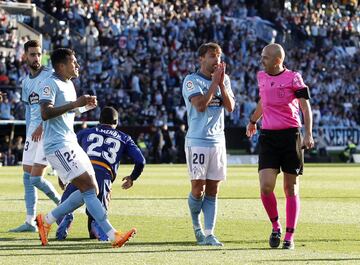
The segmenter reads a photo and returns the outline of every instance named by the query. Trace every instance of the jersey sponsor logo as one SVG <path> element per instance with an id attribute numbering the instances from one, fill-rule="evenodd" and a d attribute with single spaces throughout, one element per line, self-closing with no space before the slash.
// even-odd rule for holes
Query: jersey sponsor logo
<path id="1" fill-rule="evenodd" d="M 193 90 L 194 89 L 194 85 L 192 81 L 187 81 L 186 84 L 186 88 L 188 92 L 189 90 L 189 92 Z"/>
<path id="2" fill-rule="evenodd" d="M 211 107 L 220 107 L 222 104 L 222 99 L 219 97 L 214 96 L 210 102 L 208 106 Z"/>
<path id="3" fill-rule="evenodd" d="M 283 87 L 279 87 L 281 88 L 278 88 L 277 94 L 279 98 L 283 98 L 285 96 L 285 92 Z"/>
<path id="4" fill-rule="evenodd" d="M 29 96 L 28 100 L 30 105 L 34 104 L 38 104 L 39 102 L 39 95 L 37 93 L 33 92 L 29 95 Z"/>
<path id="5" fill-rule="evenodd" d="M 51 94 L 51 90 L 49 86 L 45 86 L 43 89 L 43 96 L 50 96 Z"/>

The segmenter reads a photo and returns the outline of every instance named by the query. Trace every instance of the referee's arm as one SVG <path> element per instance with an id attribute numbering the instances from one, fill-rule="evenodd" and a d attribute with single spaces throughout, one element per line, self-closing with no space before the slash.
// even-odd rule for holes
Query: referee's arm
<path id="1" fill-rule="evenodd" d="M 304 120 L 305 134 L 303 142 L 303 145 L 307 147 L 307 148 L 311 148 L 314 146 L 314 142 L 312 134 L 312 122 L 313 124 L 312 117 L 312 112 L 309 100 L 304 98 L 298 98 L 303 115 Z"/>
<path id="2" fill-rule="evenodd" d="M 256 126 L 257 121 L 261 118 L 262 114 L 262 108 L 261 99 L 260 99 L 257 105 L 255 110 L 252 115 L 251 114 L 250 120 L 247 126 L 246 134 L 248 137 L 252 137 L 256 132 L 257 128 L 257 124 Z"/>

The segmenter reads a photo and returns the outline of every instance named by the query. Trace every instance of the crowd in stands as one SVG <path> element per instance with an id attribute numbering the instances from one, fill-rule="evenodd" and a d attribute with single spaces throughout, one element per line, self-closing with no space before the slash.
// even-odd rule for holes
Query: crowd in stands
<path id="1" fill-rule="evenodd" d="M 125 126 L 177 126 L 186 123 L 186 114 L 181 92 L 182 80 L 190 72 L 196 71 L 198 66 L 196 50 L 203 42 L 216 41 L 223 47 L 224 57 L 236 99 L 236 109 L 232 114 L 226 113 L 226 122 L 228 126 L 246 126 L 258 98 L 256 74 L 261 68 L 260 61 L 261 50 L 266 42 L 258 36 L 251 23 L 255 18 L 269 21 L 278 34 L 273 34 L 272 40 L 285 45 L 287 56 L 285 63 L 287 68 L 301 72 L 311 91 L 315 126 L 321 125 L 360 126 L 360 7 L 357 1 L 305 0 L 284 1 L 248 0 L 196 1 L 198 0 L 149 1 L 145 0 L 105 1 L 90 0 L 86 1 L 34 1 L 34 3 L 63 23 L 64 27 L 51 35 L 43 34 L 43 46 L 46 52 L 58 47 L 72 47 L 70 28 L 83 36 L 83 50 L 78 53 L 81 70 L 80 78 L 74 80 L 78 94 L 88 93 L 98 95 L 99 106 L 112 105 L 120 111 L 120 125 Z M 23 38 L 11 44 L 17 51 L 16 55 L 0 54 L 0 85 L 19 87 L 26 70 L 20 56 L 23 44 L 27 39 Z M 19 89 L 9 89 L 7 102 L 0 103 L 0 119 L 23 119 Z M 100 107 L 78 118 L 84 120 L 98 120 Z M 11 23 L 5 23 L 10 19 L 2 11 L 1 20 L 2 32 L 12 31 Z M 45 53 L 44 64 L 49 63 L 49 55 Z"/>
<path id="2" fill-rule="evenodd" d="M 15 48 L 16 42 L 16 20 L 7 15 L 3 9 L 1 9 L 0 12 L 0 47 L 13 48 Z"/>

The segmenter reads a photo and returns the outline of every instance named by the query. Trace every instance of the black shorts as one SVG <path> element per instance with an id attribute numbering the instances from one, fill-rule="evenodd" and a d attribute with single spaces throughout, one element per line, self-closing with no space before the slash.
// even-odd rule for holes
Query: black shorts
<path id="1" fill-rule="evenodd" d="M 289 128 L 291 129 L 277 130 L 261 130 L 259 138 L 259 162 L 258 169 L 259 171 L 266 168 L 272 168 L 281 170 L 286 173 L 297 175 L 302 175 L 303 171 L 304 157 L 302 147 L 302 137 L 299 128 Z"/>

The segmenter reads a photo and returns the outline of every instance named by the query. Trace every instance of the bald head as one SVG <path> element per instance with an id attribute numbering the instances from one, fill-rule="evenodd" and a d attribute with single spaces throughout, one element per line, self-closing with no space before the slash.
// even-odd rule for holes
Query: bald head
<path id="1" fill-rule="evenodd" d="M 270 44 L 268 45 L 263 49 L 268 51 L 270 56 L 274 59 L 277 58 L 281 59 L 281 62 L 283 62 L 285 58 L 285 54 L 284 50 L 282 46 L 276 43 L 272 43 L 274 44 Z"/>
<path id="2" fill-rule="evenodd" d="M 261 55 L 261 60 L 266 72 L 270 73 L 271 74 L 275 72 L 275 73 L 283 70 L 283 63 L 285 58 L 285 54 L 284 50 L 282 46 L 276 43 L 275 43 L 265 46 L 264 48 Z"/>

